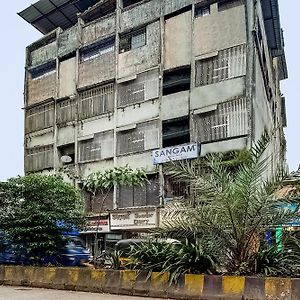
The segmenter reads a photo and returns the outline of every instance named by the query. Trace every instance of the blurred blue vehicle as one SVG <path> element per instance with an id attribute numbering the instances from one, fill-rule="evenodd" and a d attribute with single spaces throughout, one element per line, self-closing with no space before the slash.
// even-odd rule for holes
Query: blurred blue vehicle
<path id="1" fill-rule="evenodd" d="M 64 233 L 63 236 L 67 241 L 65 246 L 61 249 L 57 255 L 48 257 L 46 256 L 43 260 L 43 264 L 47 265 L 52 264 L 66 266 L 79 266 L 83 265 L 88 262 L 90 256 L 90 252 L 85 248 L 83 241 L 79 237 L 79 232 L 75 230 L 68 233 Z M 0 264 L 17 264 L 30 265 L 30 258 L 25 255 L 16 252 L 15 247 L 9 240 L 9 238 L 0 232 Z"/>

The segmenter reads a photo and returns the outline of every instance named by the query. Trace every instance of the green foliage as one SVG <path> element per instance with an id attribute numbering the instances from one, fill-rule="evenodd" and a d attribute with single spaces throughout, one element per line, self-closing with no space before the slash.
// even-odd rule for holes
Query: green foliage
<path id="1" fill-rule="evenodd" d="M 127 165 L 123 167 L 115 167 L 111 169 L 106 170 L 102 172 L 98 172 L 90 174 L 84 182 L 83 188 L 88 191 L 95 195 L 97 192 L 104 193 L 109 190 L 115 185 L 127 186 L 142 185 L 147 179 L 146 172 L 142 169 L 137 169 L 135 170 Z"/>
<path id="2" fill-rule="evenodd" d="M 207 274 L 215 274 L 220 266 L 219 248 L 215 248 L 215 244 L 198 240 L 194 243 L 187 240 L 183 242 L 175 242 L 171 243 L 166 241 L 158 240 L 147 240 L 147 241 L 133 245 L 129 255 L 132 261 L 131 266 L 136 269 L 141 269 L 149 271 L 149 274 L 154 271 L 159 272 L 170 272 L 170 282 L 176 282 L 180 275 L 187 273 L 198 274 L 206 273 Z"/>
<path id="3" fill-rule="evenodd" d="M 6 182 L 0 182 L 0 230 L 7 234 L 20 253 L 27 253 L 28 256 L 33 257 L 36 262 L 40 262 L 42 256 L 56 253 L 65 242 L 62 238 L 61 233 L 71 230 L 72 225 L 77 226 L 82 225 L 84 221 L 83 214 L 83 204 L 78 190 L 73 186 L 63 181 L 62 177 L 33 174 L 22 177 L 11 178 Z M 59 221 L 65 222 L 61 227 L 57 227 Z"/>
<path id="4" fill-rule="evenodd" d="M 279 199 L 274 196 L 274 192 L 285 175 L 281 171 L 272 178 L 268 180 L 264 174 L 268 168 L 269 160 L 265 153 L 271 138 L 265 133 L 261 138 L 249 151 L 241 153 L 237 152 L 231 153 L 228 160 L 228 154 L 217 153 L 208 155 L 203 159 L 193 162 L 172 162 L 167 167 L 167 171 L 173 179 L 178 181 L 189 182 L 191 192 L 188 199 L 184 201 L 174 201 L 167 206 L 162 217 L 163 223 L 160 232 L 166 236 L 176 238 L 187 238 L 192 241 L 196 239 L 206 237 L 212 243 L 221 248 L 221 254 L 224 258 L 226 272 L 233 274 L 246 267 L 254 270 L 253 266 L 254 262 L 253 257 L 258 251 L 260 242 L 260 237 L 264 235 L 265 229 L 288 224 L 293 220 L 298 219 L 300 215 L 299 204 L 294 211 L 283 208 L 296 199 Z"/>

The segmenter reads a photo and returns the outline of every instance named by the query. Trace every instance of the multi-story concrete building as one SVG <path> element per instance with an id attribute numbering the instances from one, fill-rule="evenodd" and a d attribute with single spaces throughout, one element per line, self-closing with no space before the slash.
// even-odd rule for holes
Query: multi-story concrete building
<path id="1" fill-rule="evenodd" d="M 25 171 L 55 172 L 67 164 L 80 176 L 85 177 L 93 172 L 127 164 L 134 168 L 144 167 L 149 175 L 149 182 L 144 188 L 128 187 L 115 189 L 106 202 L 105 209 L 110 211 L 110 220 L 103 217 L 97 230 L 101 229 L 100 240 L 120 238 L 120 233 L 128 231 L 141 231 L 157 226 L 159 222 L 159 208 L 171 197 L 184 195 L 184 188 L 173 184 L 163 173 L 163 163 L 171 156 L 193 158 L 206 153 L 248 148 L 260 137 L 265 128 L 273 132 L 273 139 L 268 151 L 272 158 L 269 173 L 273 172 L 278 164 L 283 164 L 285 152 L 283 128 L 286 124 L 285 103 L 280 90 L 280 80 L 287 78 L 283 39 L 279 17 L 278 0 L 103 0 L 40 0 L 18 14 L 44 34 L 41 39 L 28 46 L 26 51 L 25 100 Z M 91 213 L 98 213 L 100 203 L 87 200 L 87 210 Z M 98 221 L 90 225 L 93 232 Z"/>

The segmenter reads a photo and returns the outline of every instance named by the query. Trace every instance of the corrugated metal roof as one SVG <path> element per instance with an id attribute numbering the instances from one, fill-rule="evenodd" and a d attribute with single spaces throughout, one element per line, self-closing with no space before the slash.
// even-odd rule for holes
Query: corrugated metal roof
<path id="1" fill-rule="evenodd" d="M 96 4 L 99 0 L 41 0 L 31 5 L 22 11 L 17 14 L 22 17 L 22 18 L 44 34 L 48 33 L 59 27 L 66 29 L 71 27 L 77 23 L 77 14 L 83 12 L 92 6 Z"/>

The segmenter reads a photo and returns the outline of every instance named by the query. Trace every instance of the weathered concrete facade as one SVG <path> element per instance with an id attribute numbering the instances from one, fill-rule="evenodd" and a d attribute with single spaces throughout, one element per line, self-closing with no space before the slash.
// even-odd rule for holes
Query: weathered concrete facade
<path id="1" fill-rule="evenodd" d="M 285 158 L 283 127 L 286 123 L 284 101 L 280 92 L 280 80 L 287 77 L 285 66 L 283 47 L 275 46 L 272 37 L 278 33 L 277 19 L 272 14 L 270 8 L 278 0 L 261 0 L 256 2 L 248 0 L 163 0 L 124 1 L 120 0 L 105 0 L 88 10 L 89 20 L 85 14 L 79 15 L 77 23 L 65 30 L 58 28 L 27 48 L 25 90 L 25 112 L 26 120 L 25 151 L 26 171 L 55 171 L 64 166 L 61 156 L 71 156 L 70 166 L 84 178 L 93 172 L 127 164 L 135 168 L 144 167 L 149 173 L 152 185 L 143 192 L 128 191 L 124 194 L 115 192 L 112 198 L 114 208 L 126 207 L 121 198 L 142 197 L 145 207 L 164 205 L 164 193 L 162 167 L 153 163 L 152 150 L 189 143 L 201 143 L 201 155 L 212 152 L 249 148 L 261 135 L 265 129 L 274 132 L 269 152 L 273 161 L 267 176 L 275 170 L 278 163 L 283 166 Z M 270 18 L 274 21 L 273 26 L 264 26 Z"/>

